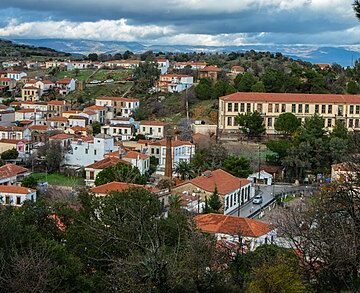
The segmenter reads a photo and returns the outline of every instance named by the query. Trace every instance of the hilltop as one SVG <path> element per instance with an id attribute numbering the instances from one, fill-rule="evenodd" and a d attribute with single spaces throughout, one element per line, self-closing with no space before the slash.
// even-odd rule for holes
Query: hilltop
<path id="1" fill-rule="evenodd" d="M 0 39 L 0 59 L 7 58 L 27 58 L 32 57 L 30 58 L 43 57 L 66 57 L 72 54 L 57 51 L 53 49 L 45 47 L 40 47 L 29 45 L 17 44 L 11 41 Z"/>

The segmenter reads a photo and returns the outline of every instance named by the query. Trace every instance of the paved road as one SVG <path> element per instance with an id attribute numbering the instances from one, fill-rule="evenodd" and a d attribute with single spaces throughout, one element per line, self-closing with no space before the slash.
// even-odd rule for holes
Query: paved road
<path id="1" fill-rule="evenodd" d="M 248 217 L 253 213 L 259 210 L 274 198 L 274 194 L 298 191 L 299 190 L 305 190 L 308 188 L 306 187 L 297 187 L 289 185 L 273 185 L 271 186 L 262 186 L 258 187 L 258 186 L 255 187 L 257 191 L 256 194 L 261 194 L 263 198 L 263 202 L 260 206 L 260 204 L 254 204 L 253 205 L 252 200 L 247 203 L 240 208 L 240 213 L 238 209 L 234 210 L 230 215 L 244 217 Z"/>

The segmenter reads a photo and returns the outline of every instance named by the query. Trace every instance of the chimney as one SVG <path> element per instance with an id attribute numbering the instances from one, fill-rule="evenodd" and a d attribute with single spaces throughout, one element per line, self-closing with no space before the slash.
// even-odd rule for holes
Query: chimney
<path id="1" fill-rule="evenodd" d="M 172 136 L 170 133 L 170 131 L 169 130 L 166 136 L 166 150 L 165 169 L 165 176 L 171 178 L 172 178 Z"/>

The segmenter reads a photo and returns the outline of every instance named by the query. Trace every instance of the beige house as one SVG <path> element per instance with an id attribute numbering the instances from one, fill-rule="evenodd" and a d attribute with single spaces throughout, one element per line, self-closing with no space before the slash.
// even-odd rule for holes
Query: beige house
<path id="1" fill-rule="evenodd" d="M 29 86 L 27 87 L 23 87 L 21 91 L 22 101 L 38 101 L 40 98 L 40 89 L 33 86 Z"/>
<path id="2" fill-rule="evenodd" d="M 138 133 L 139 134 L 143 135 L 148 139 L 161 139 L 165 137 L 166 132 L 169 128 L 169 124 L 164 122 L 158 121 L 141 121 L 139 126 Z"/>
<path id="3" fill-rule="evenodd" d="M 318 114 L 324 118 L 325 126 L 330 132 L 335 124 L 336 120 L 340 120 L 344 122 L 349 131 L 360 130 L 360 95 L 313 94 L 305 94 L 297 93 L 293 94 L 283 93 L 263 93 L 240 92 L 224 96 L 219 98 L 219 129 L 224 132 L 239 132 L 239 127 L 236 123 L 236 117 L 240 114 L 257 111 L 263 115 L 267 134 L 275 134 L 274 123 L 279 115 L 286 112 L 290 112 L 297 116 L 300 121 L 304 122 L 306 118 Z"/>

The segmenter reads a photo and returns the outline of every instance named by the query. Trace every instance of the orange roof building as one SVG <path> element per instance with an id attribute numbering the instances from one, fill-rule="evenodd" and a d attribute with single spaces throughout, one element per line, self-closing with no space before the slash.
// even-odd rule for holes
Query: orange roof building
<path id="1" fill-rule="evenodd" d="M 274 128 L 275 120 L 283 113 L 290 112 L 303 122 L 307 118 L 317 114 L 323 117 L 327 130 L 332 131 L 336 121 L 339 119 L 343 120 L 349 131 L 360 131 L 360 95 L 321 94 L 285 93 L 267 93 L 239 92 L 225 96 L 219 98 L 219 127 L 222 132 L 240 132 L 239 126 L 236 122 L 236 118 L 239 114 L 243 114 L 256 111 L 262 114 L 267 134 L 278 134 Z"/>
<path id="2" fill-rule="evenodd" d="M 209 213 L 209 214 L 196 215 L 194 219 L 197 226 L 202 232 L 213 234 L 216 236 L 218 241 L 224 241 L 230 243 L 242 243 L 241 248 L 244 249 L 244 252 L 253 250 L 257 247 L 263 244 L 269 244 L 275 241 L 276 231 L 273 227 L 266 223 L 258 220 L 233 216 Z"/>
<path id="3" fill-rule="evenodd" d="M 213 171 L 207 171 L 203 173 L 203 175 L 196 177 L 181 184 L 172 189 L 172 193 L 180 195 L 184 194 L 187 195 L 192 195 L 203 202 L 208 198 L 217 190 L 218 193 L 223 204 L 223 210 L 224 214 L 229 214 L 248 202 L 254 197 L 255 191 L 252 183 L 250 180 L 236 177 L 225 171 L 220 169 Z"/>
<path id="4" fill-rule="evenodd" d="M 20 181 L 26 176 L 30 174 L 30 173 L 29 169 L 19 166 L 12 164 L 6 164 L 0 167 L 0 184 L 3 185 L 11 185 L 16 183 Z"/>
<path id="5" fill-rule="evenodd" d="M 91 188 L 90 191 L 91 192 L 98 196 L 104 196 L 112 192 L 119 192 L 132 188 L 143 188 L 150 191 L 155 193 L 160 191 L 159 190 L 155 188 L 147 186 L 135 184 L 122 182 L 111 182 L 106 184 L 105 184 Z"/>

